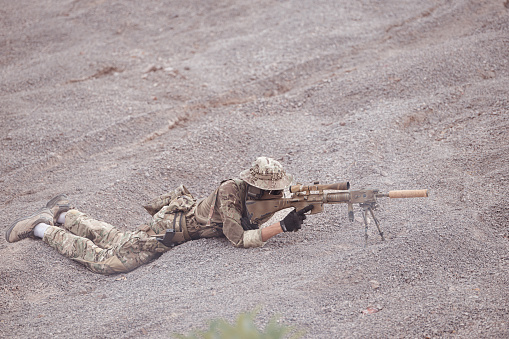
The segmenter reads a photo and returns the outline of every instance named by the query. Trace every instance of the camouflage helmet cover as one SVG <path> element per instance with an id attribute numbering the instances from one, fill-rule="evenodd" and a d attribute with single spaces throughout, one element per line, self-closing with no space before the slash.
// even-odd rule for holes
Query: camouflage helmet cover
<path id="1" fill-rule="evenodd" d="M 292 175 L 286 173 L 281 164 L 277 161 L 271 158 L 265 157 L 259 157 L 253 162 L 252 167 L 241 172 L 239 176 L 242 180 L 255 187 L 265 190 L 281 190 L 290 185 L 293 179 Z"/>

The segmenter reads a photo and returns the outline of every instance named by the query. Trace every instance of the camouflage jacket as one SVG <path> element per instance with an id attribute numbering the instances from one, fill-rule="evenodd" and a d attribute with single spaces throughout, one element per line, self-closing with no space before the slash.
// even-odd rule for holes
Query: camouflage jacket
<path id="1" fill-rule="evenodd" d="M 248 184 L 240 179 L 222 181 L 218 189 L 206 198 L 198 202 L 193 210 L 193 216 L 189 219 L 188 228 L 190 234 L 195 233 L 199 237 L 212 237 L 224 235 L 235 247 L 258 247 L 263 245 L 260 229 L 250 230 L 245 230 L 242 226 L 241 221 L 245 208 L 245 201 Z M 215 200 L 214 210 L 210 222 L 210 226 L 207 226 L 209 218 L 211 207 Z"/>
<path id="2" fill-rule="evenodd" d="M 204 199 L 197 201 L 183 185 L 174 191 L 156 198 L 144 206 L 154 219 L 151 224 L 153 229 L 157 229 L 156 233 L 167 228 L 173 219 L 163 216 L 168 213 L 185 212 L 186 228 L 191 239 L 225 236 L 235 247 L 257 247 L 263 245 L 260 229 L 243 230 L 241 219 L 245 210 L 245 202 L 248 185 L 245 181 L 238 179 L 231 179 L 221 183 L 217 190 Z M 211 207 L 214 203 L 214 209 L 210 218 Z"/>

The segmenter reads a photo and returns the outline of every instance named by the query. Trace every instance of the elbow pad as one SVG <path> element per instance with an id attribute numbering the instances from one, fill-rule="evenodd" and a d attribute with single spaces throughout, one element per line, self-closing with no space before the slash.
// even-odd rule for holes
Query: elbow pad
<path id="1" fill-rule="evenodd" d="M 264 244 L 263 240 L 262 242 L 261 229 L 255 229 L 257 230 L 252 230 L 244 231 L 243 236 L 243 240 L 244 248 L 256 247 L 260 247 L 264 245 Z"/>

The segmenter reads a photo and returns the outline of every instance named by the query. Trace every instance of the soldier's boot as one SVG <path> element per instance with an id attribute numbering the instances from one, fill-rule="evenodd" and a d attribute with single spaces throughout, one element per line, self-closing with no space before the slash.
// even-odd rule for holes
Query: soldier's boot
<path id="1" fill-rule="evenodd" d="M 62 225 L 58 221 L 61 214 L 66 212 L 70 210 L 71 208 L 69 201 L 66 195 L 64 194 L 60 194 L 51 199 L 46 205 L 46 208 L 50 209 L 50 210 L 53 215 L 53 221 L 54 225 Z"/>
<path id="2" fill-rule="evenodd" d="M 30 216 L 20 218 L 13 222 L 6 232 L 6 240 L 11 243 L 30 237 L 34 237 L 34 229 L 38 224 L 42 224 L 53 225 L 53 215 L 50 209 L 44 207 L 39 210 Z"/>

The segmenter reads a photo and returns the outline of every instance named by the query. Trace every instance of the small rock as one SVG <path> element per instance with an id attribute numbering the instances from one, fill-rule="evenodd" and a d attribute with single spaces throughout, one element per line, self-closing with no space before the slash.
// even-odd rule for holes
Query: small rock
<path id="1" fill-rule="evenodd" d="M 368 307 L 364 310 L 361 312 L 364 314 L 373 314 L 378 312 L 379 310 L 380 309 L 370 306 Z"/>
<path id="2" fill-rule="evenodd" d="M 150 65 L 146 67 L 143 73 L 155 72 L 163 69 L 163 67 L 159 65 Z"/>

